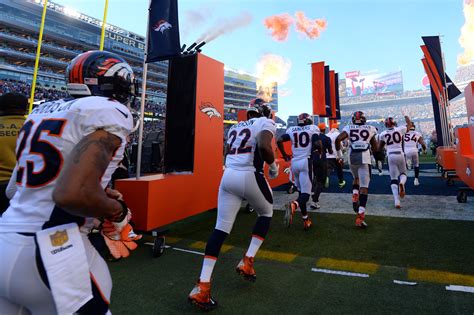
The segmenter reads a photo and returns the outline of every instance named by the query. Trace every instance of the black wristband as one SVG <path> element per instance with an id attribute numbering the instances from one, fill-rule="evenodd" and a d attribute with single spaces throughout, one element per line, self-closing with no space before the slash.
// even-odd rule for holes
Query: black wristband
<path id="1" fill-rule="evenodd" d="M 110 221 L 115 222 L 121 222 L 125 219 L 128 214 L 128 208 L 126 204 L 123 200 L 116 199 L 117 202 L 119 202 L 122 208 L 122 212 L 118 218 L 116 217 L 115 217 Z"/>

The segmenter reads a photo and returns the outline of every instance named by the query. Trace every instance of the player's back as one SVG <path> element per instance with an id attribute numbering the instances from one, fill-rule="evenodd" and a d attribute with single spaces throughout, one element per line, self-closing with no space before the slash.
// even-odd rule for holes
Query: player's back
<path id="1" fill-rule="evenodd" d="M 258 118 L 253 118 L 246 121 L 242 121 L 232 126 L 228 132 L 227 143 L 229 147 L 226 158 L 225 167 L 238 170 L 263 171 L 263 161 L 257 151 L 257 137 L 260 132 L 264 130 L 270 131 L 274 136 L 276 129 L 274 121 L 265 117 Z"/>
<path id="2" fill-rule="evenodd" d="M 294 126 L 287 129 L 286 134 L 288 134 L 291 140 L 292 146 L 292 156 L 294 160 L 309 158 L 311 156 L 312 142 L 312 135 L 321 133 L 318 127 L 314 125 L 307 125 L 305 126 Z"/>
<path id="3" fill-rule="evenodd" d="M 350 164 L 356 165 L 367 164 L 371 164 L 370 146 L 370 142 L 373 137 L 377 134 L 375 127 L 368 125 L 348 125 L 344 127 L 343 132 L 347 133 L 349 141 L 349 156 Z"/>
<path id="4" fill-rule="evenodd" d="M 406 127 L 404 126 L 399 126 L 401 127 L 397 127 L 391 128 L 386 130 L 381 133 L 381 140 L 385 142 L 387 153 L 388 154 L 399 152 L 399 153 L 403 152 L 403 141 L 406 131 Z"/>
<path id="5" fill-rule="evenodd" d="M 411 130 L 406 133 L 404 137 L 404 151 L 407 152 L 418 152 L 418 142 L 421 137 L 421 133 L 417 131 Z"/>
<path id="6" fill-rule="evenodd" d="M 93 96 L 77 99 L 66 99 L 45 103 L 34 109 L 25 122 L 18 136 L 16 149 L 17 161 L 17 175 L 16 179 L 17 191 L 10 202 L 10 206 L 0 219 L 0 227 L 1 231 L 24 232 L 35 232 L 47 227 L 70 222 L 85 223 L 84 218 L 75 217 L 58 208 L 54 203 L 52 196 L 56 181 L 65 161 L 69 158 L 75 146 L 87 135 L 99 129 L 103 129 L 121 137 L 122 143 L 101 179 L 104 189 L 110 179 L 112 174 L 123 155 L 126 139 L 132 128 L 133 120 L 127 107 L 118 102 L 102 97 Z"/>

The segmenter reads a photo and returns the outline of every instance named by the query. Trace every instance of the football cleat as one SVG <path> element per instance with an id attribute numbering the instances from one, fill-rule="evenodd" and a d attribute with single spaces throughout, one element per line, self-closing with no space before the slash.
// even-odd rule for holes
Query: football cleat
<path id="1" fill-rule="evenodd" d="M 198 281 L 190 293 L 188 297 L 188 301 L 198 307 L 202 310 L 207 311 L 211 311 L 217 307 L 217 302 L 211 296 L 211 282 L 204 282 Z"/>
<path id="2" fill-rule="evenodd" d="M 290 227 L 292 223 L 294 215 L 295 214 L 298 207 L 299 206 L 297 201 L 292 201 L 287 205 L 284 220 L 286 222 L 284 222 L 287 227 Z"/>
<path id="3" fill-rule="evenodd" d="M 314 210 L 319 209 L 320 209 L 320 205 L 319 202 L 314 202 L 314 201 L 310 203 L 310 208 Z"/>
<path id="4" fill-rule="evenodd" d="M 310 218 L 309 219 L 309 215 L 308 218 L 304 219 L 303 220 L 304 226 L 304 230 L 309 230 L 311 228 L 312 224 L 312 222 Z"/>
<path id="5" fill-rule="evenodd" d="M 256 280 L 256 273 L 253 266 L 254 264 L 254 257 L 252 257 L 244 256 L 244 257 L 239 263 L 236 268 L 236 272 L 244 277 L 244 279 L 253 282 L 257 281 Z"/>
<path id="6" fill-rule="evenodd" d="M 404 184 L 401 184 L 400 182 L 399 187 L 399 195 L 402 200 L 405 196 L 405 188 Z"/>
<path id="7" fill-rule="evenodd" d="M 343 181 L 339 182 L 338 186 L 340 187 L 338 188 L 342 188 L 346 185 L 346 181 L 345 180 L 341 180 Z"/>
<path id="8" fill-rule="evenodd" d="M 419 186 L 420 184 L 418 178 L 415 178 L 414 181 L 414 186 Z"/>
<path id="9" fill-rule="evenodd" d="M 381 170 L 380 169 L 378 175 L 381 176 L 383 176 L 383 171 Z"/>
<path id="10" fill-rule="evenodd" d="M 355 225 L 360 228 L 366 228 L 368 226 L 366 222 L 365 221 L 365 213 L 358 213 L 356 217 Z"/>

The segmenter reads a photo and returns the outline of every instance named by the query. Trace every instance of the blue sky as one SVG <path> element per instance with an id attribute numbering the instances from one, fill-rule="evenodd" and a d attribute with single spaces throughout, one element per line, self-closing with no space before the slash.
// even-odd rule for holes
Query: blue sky
<path id="1" fill-rule="evenodd" d="M 256 64 L 261 56 L 266 53 L 278 54 L 291 61 L 292 65 L 288 82 L 282 87 L 290 91 L 289 96 L 279 98 L 280 111 L 279 116 L 283 117 L 311 111 L 311 91 L 310 62 L 324 61 L 343 76 L 345 72 L 356 70 L 378 70 L 382 72 L 402 70 L 405 90 L 422 89 L 421 81 L 424 73 L 420 58 L 423 56 L 419 47 L 422 43 L 421 36 L 428 35 L 442 35 L 442 45 L 445 56 L 448 75 L 454 77 L 456 67 L 456 58 L 461 49 L 458 43 L 460 29 L 464 22 L 462 7 L 462 0 L 338 0 L 201 0 L 178 0 L 180 14 L 181 42 L 190 44 L 214 24 L 237 15 L 244 10 L 253 16 L 252 24 L 220 37 L 205 46 L 203 53 L 224 63 L 229 67 L 254 73 Z M 310 40 L 303 37 L 292 29 L 286 42 L 275 42 L 263 25 L 264 17 L 287 12 L 293 15 L 297 11 L 302 11 L 310 18 L 325 18 L 328 24 L 327 29 L 318 39 Z M 148 0 L 109 0 L 108 23 L 116 25 L 140 34 L 144 35 L 146 28 Z M 101 19 L 104 0 L 56 0 L 56 2 L 92 16 Z M 190 25 L 185 13 L 191 10 L 205 13 L 207 20 L 197 25 Z"/>

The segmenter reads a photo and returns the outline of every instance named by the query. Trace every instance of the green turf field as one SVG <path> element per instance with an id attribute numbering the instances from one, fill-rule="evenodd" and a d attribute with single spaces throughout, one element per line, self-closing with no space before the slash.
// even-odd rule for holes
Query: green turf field
<path id="1" fill-rule="evenodd" d="M 449 313 L 474 314 L 474 294 L 470 293 L 445 291 L 445 284 L 474 285 L 474 222 L 410 219 L 379 217 L 368 217 L 369 230 L 358 230 L 353 225 L 354 215 L 322 214 L 313 215 L 315 226 L 311 231 L 303 231 L 299 216 L 289 230 L 282 226 L 283 212 L 276 210 L 270 233 L 256 259 L 257 283 L 244 282 L 235 272 L 234 268 L 247 248 L 252 227 L 255 221 L 255 214 L 240 213 L 233 231 L 228 239 L 214 271 L 213 294 L 220 304 L 215 313 L 224 314 L 242 314 L 253 313 L 268 314 L 278 312 L 282 314 L 351 313 Z M 202 259 L 199 255 L 168 249 L 161 258 L 151 259 L 151 247 L 142 244 L 129 259 L 110 264 L 114 285 L 111 308 L 114 314 L 175 314 L 195 312 L 194 306 L 187 304 L 186 297 L 199 275 Z M 203 252 L 203 246 L 214 226 L 215 212 L 208 212 L 171 226 L 169 236 L 173 247 Z M 367 273 L 369 278 L 360 278 L 311 272 L 312 267 Z M 393 284 L 394 279 L 419 282 L 415 287 Z"/>

